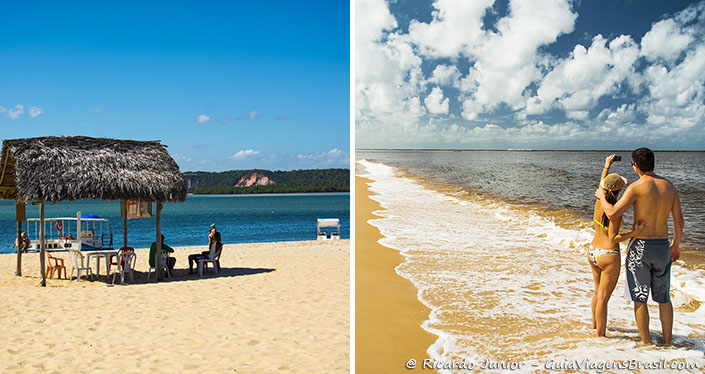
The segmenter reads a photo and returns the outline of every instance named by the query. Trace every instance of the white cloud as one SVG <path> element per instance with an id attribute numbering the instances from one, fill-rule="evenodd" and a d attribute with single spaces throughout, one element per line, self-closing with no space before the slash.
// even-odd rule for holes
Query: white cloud
<path id="1" fill-rule="evenodd" d="M 31 118 L 35 118 L 40 115 L 44 112 L 43 108 L 40 107 L 30 106 L 29 110 L 29 114 Z"/>
<path id="2" fill-rule="evenodd" d="M 702 74 L 705 70 L 705 44 L 701 44 L 697 49 L 689 52 L 681 63 L 670 70 L 663 66 L 654 65 L 646 69 L 644 74 L 648 95 L 640 100 L 638 108 L 647 114 L 647 122 L 651 124 L 679 128 L 689 128 L 699 124 L 702 129 L 705 116 L 705 78 Z"/>
<path id="3" fill-rule="evenodd" d="M 242 159 L 260 154 L 260 153 L 261 152 L 250 149 L 246 149 L 248 150 L 241 150 L 236 153 L 229 158 L 235 160 L 239 159 Z"/>
<path id="4" fill-rule="evenodd" d="M 693 40 L 693 36 L 681 32 L 680 28 L 676 22 L 672 19 L 665 19 L 653 25 L 650 31 L 645 34 L 641 41 L 641 54 L 650 60 L 661 58 L 669 64 L 673 63 Z"/>
<path id="5" fill-rule="evenodd" d="M 297 154 L 297 158 L 301 167 L 343 167 L 347 166 L 349 163 L 349 153 L 336 148 L 334 148 L 327 152 L 317 152 L 306 154 Z"/>
<path id="6" fill-rule="evenodd" d="M 382 36 L 384 31 L 393 29 L 397 27 L 396 21 L 389 11 L 385 0 L 355 0 L 356 14 L 361 16 L 356 18 L 356 40 L 364 41 L 366 43 L 379 41 Z"/>
<path id="7" fill-rule="evenodd" d="M 444 98 L 442 89 L 439 87 L 434 87 L 429 95 L 424 99 L 424 103 L 426 107 L 431 114 L 447 114 L 449 109 L 449 98 Z"/>
<path id="8" fill-rule="evenodd" d="M 236 118 L 239 120 L 254 120 L 258 118 L 259 118 L 260 114 L 257 110 L 251 110 L 245 115 L 241 115 Z M 229 120 L 225 120 L 228 121 L 225 123 L 229 122 Z"/>
<path id="9" fill-rule="evenodd" d="M 638 56 L 638 48 L 629 36 L 621 36 L 607 45 L 607 40 L 598 34 L 593 40 L 591 46 L 587 49 L 581 45 L 577 45 L 569 57 L 558 62 L 554 69 L 546 75 L 541 82 L 536 95 L 528 99 L 526 110 L 528 114 L 542 114 L 554 107 L 567 111 L 567 115 L 572 118 L 585 119 L 585 111 L 593 108 L 600 97 L 616 91 L 620 88 L 619 84 L 633 71 L 633 65 Z M 579 112 L 577 115 L 571 112 Z"/>
<path id="10" fill-rule="evenodd" d="M 566 111 L 566 117 L 572 119 L 584 120 L 588 118 L 589 112 L 587 111 L 579 110 L 575 110 L 573 111 Z"/>
<path id="11" fill-rule="evenodd" d="M 420 65 L 422 60 L 414 54 L 413 48 L 405 38 L 399 37 L 397 33 L 387 34 L 386 40 L 381 40 L 383 33 L 396 27 L 396 22 L 391 15 L 384 0 L 361 0 L 356 2 L 356 29 L 360 30 L 356 35 L 356 108 L 359 115 L 364 115 L 369 112 L 386 117 L 393 117 L 403 114 L 408 101 L 419 94 L 423 76 Z"/>
<path id="12" fill-rule="evenodd" d="M 327 152 L 321 153 L 316 152 L 316 153 L 303 154 L 299 154 L 298 153 L 297 158 L 302 159 L 322 159 L 332 157 L 338 157 L 347 155 L 347 153 L 340 150 L 336 148 L 334 148 Z"/>
<path id="13" fill-rule="evenodd" d="M 451 66 L 445 65 L 439 65 L 434 68 L 428 83 L 433 83 L 448 86 L 459 87 L 460 84 L 459 79 L 461 75 L 456 66 L 452 65 Z"/>
<path id="14" fill-rule="evenodd" d="M 13 109 L 7 109 L 6 112 L 6 117 L 12 120 L 18 119 L 20 115 L 24 113 L 24 106 L 20 104 L 16 104 Z"/>
<path id="15" fill-rule="evenodd" d="M 678 13 L 671 19 L 667 19 L 654 24 L 642 41 L 642 50 L 647 58 L 656 59 L 639 77 L 646 93 L 637 103 L 637 110 L 646 115 L 646 126 L 650 132 L 669 137 L 679 135 L 692 141 L 695 134 L 705 133 L 705 63 L 705 40 L 701 37 L 705 32 L 705 2 L 701 2 Z M 665 40 L 666 45 L 660 47 L 653 45 L 660 40 Z"/>
<path id="16" fill-rule="evenodd" d="M 612 108 L 602 110 L 597 117 L 598 120 L 614 124 L 626 123 L 635 121 L 636 117 L 635 104 L 624 104 L 619 107 L 615 109 L 610 109 Z"/>
<path id="17" fill-rule="evenodd" d="M 497 108 L 499 104 L 505 103 L 515 110 L 522 109 L 526 105 L 525 90 L 529 84 L 543 77 L 538 65 L 543 63 L 543 58 L 538 51 L 540 47 L 553 43 L 560 35 L 572 31 L 577 14 L 572 13 L 569 2 L 564 0 L 552 0 L 548 1 L 536 0 L 525 1 L 511 0 L 510 5 L 510 14 L 498 21 L 497 32 L 488 32 L 482 44 L 477 47 L 477 61 L 461 83 L 466 95 L 463 105 L 463 117 L 467 119 L 476 119 L 479 113 L 484 113 Z"/>
<path id="18" fill-rule="evenodd" d="M 210 116 L 203 114 L 196 116 L 196 122 L 199 123 L 205 123 L 211 121 L 212 119 Z"/>
<path id="19" fill-rule="evenodd" d="M 181 161 L 182 162 L 191 162 L 192 160 L 192 158 L 182 155 L 178 154 L 174 154 L 173 157 L 177 162 Z"/>
<path id="20" fill-rule="evenodd" d="M 458 0 L 436 0 L 433 4 L 434 9 L 433 20 L 429 23 L 424 23 L 413 20 L 409 27 L 409 36 L 419 48 L 421 54 L 430 57 L 455 57 L 459 55 L 471 55 L 478 41 L 485 37 L 482 20 L 488 7 L 493 4 L 493 0 L 480 0 L 476 1 Z"/>
<path id="21" fill-rule="evenodd" d="M 94 113 L 98 113 L 102 112 L 102 108 L 100 107 L 97 107 L 89 109 L 89 111 Z"/>
<path id="22" fill-rule="evenodd" d="M 618 144 L 615 133 L 630 140 L 689 133 L 705 129 L 705 53 L 705 2 L 698 3 L 671 17 L 655 23 L 645 35 L 623 35 L 610 39 L 596 33 L 586 45 L 575 45 L 569 55 L 552 55 L 549 48 L 560 35 L 573 32 L 578 13 L 572 12 L 573 0 L 509 0 L 508 14 L 491 17 L 493 1 L 435 0 L 430 22 L 411 20 L 408 30 L 400 29 L 385 0 L 358 0 L 356 4 L 356 64 L 355 97 L 356 143 L 361 147 L 425 147 L 455 145 L 473 147 L 507 146 L 533 148 L 532 144 L 589 145 L 587 140 L 603 135 Z M 483 24 L 487 19 L 497 19 L 495 24 Z"/>
<path id="23" fill-rule="evenodd" d="M 425 113 L 425 109 L 419 98 L 425 89 L 425 81 L 421 67 L 422 59 L 416 55 L 408 37 L 394 31 L 398 24 L 388 11 L 386 0 L 356 0 L 356 35 L 355 39 L 356 57 L 355 68 L 356 136 L 365 138 L 370 137 L 385 136 L 379 132 L 389 132 L 403 131 L 410 126 L 414 126 Z"/>

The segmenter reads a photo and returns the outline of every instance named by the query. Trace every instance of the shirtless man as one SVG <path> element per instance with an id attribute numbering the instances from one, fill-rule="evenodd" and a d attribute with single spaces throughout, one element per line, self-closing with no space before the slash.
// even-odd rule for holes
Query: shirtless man
<path id="1" fill-rule="evenodd" d="M 631 298 L 634 303 L 635 317 L 642 344 L 651 344 L 649 329 L 649 316 L 646 302 L 651 291 L 653 300 L 659 304 L 659 313 L 665 345 L 670 345 L 672 336 L 673 310 L 670 298 L 670 275 L 671 263 L 679 258 L 680 254 L 679 246 L 684 225 L 679 198 L 674 186 L 667 180 L 653 173 L 654 153 L 647 148 L 640 148 L 632 151 L 632 165 L 639 179 L 627 188 L 622 198 L 614 205 L 609 204 L 605 198 L 604 190 L 599 188 L 595 193 L 609 219 L 620 217 L 629 207 L 634 206 L 634 222 L 645 221 L 645 227 L 637 237 L 630 240 L 626 262 L 627 274 L 627 283 Z M 669 249 L 668 234 L 668 215 L 672 215 L 674 226 L 673 240 Z"/>

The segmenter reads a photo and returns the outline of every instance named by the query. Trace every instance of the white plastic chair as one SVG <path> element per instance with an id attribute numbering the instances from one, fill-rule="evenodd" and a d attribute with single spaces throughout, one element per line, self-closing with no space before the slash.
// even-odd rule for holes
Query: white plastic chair
<path id="1" fill-rule="evenodd" d="M 117 264 L 118 262 L 117 269 L 113 274 L 112 284 L 116 283 L 115 282 L 115 278 L 118 273 L 120 274 L 120 284 L 124 284 L 125 277 L 125 273 L 129 272 L 131 277 L 131 281 L 134 285 L 134 270 L 136 262 L 136 256 L 134 252 L 130 251 L 124 251 L 118 253 Z"/>
<path id="2" fill-rule="evenodd" d="M 198 265 L 199 277 L 203 277 L 203 271 L 204 263 L 211 262 L 213 265 L 213 269 L 215 274 L 219 273 L 218 272 L 217 259 L 217 246 L 218 242 L 213 242 L 210 247 L 209 253 L 208 257 L 198 259 Z"/>
<path id="3" fill-rule="evenodd" d="M 94 277 L 91 266 L 84 266 L 84 256 L 79 249 L 70 249 L 69 252 L 73 268 L 72 269 L 71 277 L 73 277 L 74 271 L 77 271 L 77 281 L 80 282 L 81 272 L 84 271 L 87 278 L 89 273 L 91 276 L 92 281 Z"/>
<path id="4" fill-rule="evenodd" d="M 169 262 L 169 253 L 163 250 L 162 252 L 161 250 L 161 263 L 162 269 L 165 269 L 168 278 L 171 278 L 171 276 L 168 264 Z M 146 279 L 149 279 L 152 272 L 155 268 L 154 266 L 150 266 L 148 273 L 148 278 Z"/>

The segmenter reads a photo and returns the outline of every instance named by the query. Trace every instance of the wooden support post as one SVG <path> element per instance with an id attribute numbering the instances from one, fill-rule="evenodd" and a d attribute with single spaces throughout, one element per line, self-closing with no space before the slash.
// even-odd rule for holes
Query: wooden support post
<path id="1" fill-rule="evenodd" d="M 17 259 L 16 270 L 15 274 L 18 276 L 22 276 L 21 261 L 22 257 L 23 245 L 23 239 L 21 236 L 22 224 L 19 220 L 17 223 Z"/>
<path id="2" fill-rule="evenodd" d="M 42 287 L 46 287 L 46 260 L 45 255 L 46 257 L 45 248 L 45 230 L 44 201 L 40 205 L 40 263 L 41 285 Z"/>
<path id="3" fill-rule="evenodd" d="M 21 237 L 22 227 L 22 223 L 25 219 L 25 204 L 15 201 L 16 210 L 17 232 L 17 259 L 16 270 L 15 274 L 18 276 L 22 276 L 21 262 L 22 258 L 22 252 L 27 249 L 24 246 L 23 238 Z"/>
<path id="4" fill-rule="evenodd" d="M 157 200 L 156 227 L 156 248 L 154 261 L 155 267 L 155 272 L 157 283 L 160 279 L 161 263 L 161 250 L 162 246 L 161 233 L 160 222 L 162 206 L 162 202 Z"/>

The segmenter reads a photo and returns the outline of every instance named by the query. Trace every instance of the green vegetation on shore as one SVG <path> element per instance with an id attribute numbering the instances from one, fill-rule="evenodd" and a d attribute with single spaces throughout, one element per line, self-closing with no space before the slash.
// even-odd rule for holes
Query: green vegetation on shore
<path id="1" fill-rule="evenodd" d="M 350 192 L 350 186 L 349 169 L 319 169 L 284 171 L 274 171 L 258 169 L 236 170 L 220 172 L 187 172 L 183 173 L 187 188 L 187 192 L 195 194 L 247 194 L 270 193 L 294 193 L 317 192 Z M 240 186 L 248 180 L 262 185 Z"/>

